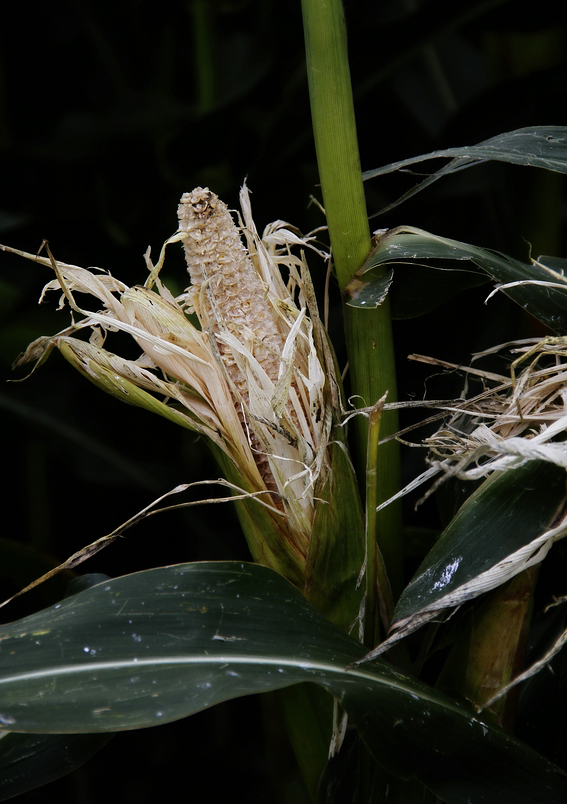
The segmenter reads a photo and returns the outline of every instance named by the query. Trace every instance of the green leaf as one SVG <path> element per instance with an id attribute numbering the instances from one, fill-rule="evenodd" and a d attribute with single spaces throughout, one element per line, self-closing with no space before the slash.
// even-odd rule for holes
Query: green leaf
<path id="1" fill-rule="evenodd" d="M 349 669 L 366 649 L 316 612 L 285 579 L 265 567 L 229 562 L 187 564 L 155 569 L 104 582 L 39 613 L 7 625 L 0 630 L 0 718 L 5 727 L 22 732 L 105 732 L 150 726 L 180 718 L 224 700 L 256 692 L 279 689 L 303 681 L 314 681 L 338 698 L 379 763 L 401 777 L 417 776 L 448 804 L 501 804 L 502 799 L 520 804 L 554 804 L 567 798 L 567 775 L 524 744 L 484 722 L 467 707 L 398 672 L 385 662 Z"/>
<path id="2" fill-rule="evenodd" d="M 399 320 L 413 318 L 423 315 L 435 309 L 458 293 L 489 281 L 485 274 L 477 270 L 454 268 L 440 268 L 425 264 L 406 264 L 388 272 L 384 277 L 379 277 L 363 284 L 359 292 L 347 302 L 351 306 L 372 308 L 380 305 L 388 292 L 392 319 Z"/>
<path id="3" fill-rule="evenodd" d="M 486 283 L 489 279 L 479 271 L 469 270 L 440 268 L 426 265 L 407 265 L 401 270 L 397 271 L 390 293 L 390 300 L 392 316 L 396 320 L 418 317 L 438 308 L 442 304 L 457 294 L 469 289 Z"/>
<path id="4" fill-rule="evenodd" d="M 59 735 L 5 733 L 0 742 L 0 801 L 4 801 L 63 777 L 84 763 L 109 741 L 114 735 L 110 733 Z"/>
<path id="5" fill-rule="evenodd" d="M 566 535 L 566 524 L 563 520 L 566 495 L 564 470 L 552 464 L 540 461 L 532 461 L 516 469 L 493 473 L 466 501 L 423 561 L 416 574 L 404 591 L 395 609 L 392 630 L 396 632 L 391 639 L 395 641 L 436 616 L 445 609 L 459 605 L 501 585 L 526 568 L 542 561 L 555 540 Z"/>
<path id="6" fill-rule="evenodd" d="M 281 527 L 281 518 L 252 498 L 242 499 L 233 502 L 252 557 L 256 561 L 277 570 L 301 590 L 304 580 L 303 561 L 296 548 L 286 536 L 285 529 Z M 241 469 L 214 443 L 210 442 L 209 446 L 225 478 L 233 484 L 235 488 L 242 488 L 245 493 L 255 491 L 243 475 Z"/>
<path id="7" fill-rule="evenodd" d="M 337 431 L 332 449 L 332 463 L 330 475 L 324 487 L 316 492 L 317 504 L 305 570 L 305 595 L 314 607 L 345 631 L 350 631 L 360 614 L 361 599 L 365 586 L 357 584 L 365 559 L 365 534 L 363 514 L 354 470 L 345 445 L 339 439 L 341 433 Z M 349 523 L 349 536 L 345 538 L 344 523 Z"/>
<path id="8" fill-rule="evenodd" d="M 430 159 L 453 157 L 452 161 L 424 180 L 382 211 L 390 210 L 445 175 L 453 173 L 486 161 L 493 160 L 546 169 L 561 173 L 567 173 L 567 127 L 559 126 L 535 126 L 504 133 L 472 146 L 465 146 L 439 150 L 397 162 L 363 173 L 364 180 L 396 171 Z"/>
<path id="9" fill-rule="evenodd" d="M 330 743 L 333 731 L 333 700 L 321 687 L 313 684 L 298 684 L 277 691 L 275 695 L 296 760 L 307 789 L 312 800 L 316 800 L 321 777 L 328 761 Z"/>
<path id="10" fill-rule="evenodd" d="M 371 309 L 379 307 L 385 299 L 391 288 L 394 272 L 391 270 L 376 278 L 371 282 L 364 282 L 354 294 L 352 291 L 352 283 L 347 287 L 350 297 L 346 304 L 352 307 Z"/>
<path id="11" fill-rule="evenodd" d="M 371 295 L 374 282 L 381 283 L 383 279 L 374 277 L 374 271 L 383 272 L 384 268 L 394 266 L 394 276 L 390 293 L 393 294 L 400 274 L 407 270 L 407 262 L 417 260 L 470 261 L 498 284 L 524 283 L 513 287 L 504 287 L 503 291 L 514 301 L 553 330 L 561 334 L 567 334 L 567 279 L 561 274 L 566 262 L 553 259 L 548 266 L 543 258 L 530 264 L 520 262 L 498 252 L 442 237 L 413 227 L 401 226 L 388 231 L 380 236 L 376 245 L 351 288 L 352 297 L 347 304 L 356 307 L 358 295 L 362 294 Z M 451 293 L 461 289 L 453 279 L 448 279 L 448 288 L 443 292 L 438 291 L 440 304 Z M 424 290 L 424 312 L 431 308 L 432 296 Z M 469 284 L 480 284 L 478 277 L 471 275 Z M 432 269 L 428 266 L 424 278 L 428 277 Z M 403 282 L 404 289 L 410 284 L 406 278 Z M 404 304 L 402 293 L 401 311 Z M 419 270 L 414 265 L 413 271 Z"/>
<path id="12" fill-rule="evenodd" d="M 80 766 L 108 742 L 114 735 L 110 733 L 56 735 L 50 734 L 21 734 L 0 730 L 0 802 L 49 783 L 66 775 Z M 108 576 L 97 573 L 74 577 L 67 586 L 65 597 L 69 597 L 102 581 L 110 580 Z M 61 584 L 65 575 L 56 576 Z"/>

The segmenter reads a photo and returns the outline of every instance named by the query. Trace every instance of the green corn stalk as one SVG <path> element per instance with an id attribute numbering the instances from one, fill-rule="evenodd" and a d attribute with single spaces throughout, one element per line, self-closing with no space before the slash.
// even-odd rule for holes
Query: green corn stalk
<path id="1" fill-rule="evenodd" d="M 366 209 L 358 148 L 345 25 L 341 0 L 302 0 L 308 76 L 314 135 L 322 190 L 336 274 L 341 291 L 345 293 L 371 250 L 371 239 Z M 351 390 L 357 405 L 371 407 L 387 392 L 389 402 L 396 398 L 396 380 L 389 304 L 387 299 L 375 310 L 354 309 L 345 304 L 344 310 Z M 377 537 L 394 594 L 402 589 L 402 549 L 400 539 L 400 509 L 394 503 L 376 516 Z M 399 489 L 399 451 L 395 441 L 379 447 L 376 459 L 376 501 L 380 503 L 390 498 Z M 355 424 L 360 480 L 365 478 L 368 422 L 360 415 Z M 381 433 L 383 438 L 397 431 L 397 416 L 388 411 L 382 416 Z"/>
<path id="2" fill-rule="evenodd" d="M 399 593 L 402 587 L 402 560 L 400 511 L 391 505 L 376 515 L 376 506 L 395 494 L 399 487 L 399 455 L 396 442 L 378 448 L 378 434 L 385 436 L 397 431 L 397 416 L 384 414 L 373 406 L 387 393 L 391 401 L 397 396 L 390 315 L 387 300 L 382 306 L 372 311 L 351 308 L 345 304 L 344 311 L 351 391 L 359 406 L 370 408 L 370 428 L 367 419 L 358 415 L 355 424 L 359 486 L 366 489 L 366 512 L 349 515 L 365 537 L 365 615 L 361 636 L 369 645 L 374 644 L 379 632 L 377 614 L 379 597 L 384 620 L 392 610 L 391 589 Z M 319 172 L 335 270 L 340 290 L 344 295 L 371 250 L 371 243 L 359 157 L 343 10 L 340 0 L 302 0 L 306 56 L 313 127 Z M 330 553 L 325 588 L 318 584 L 318 594 L 328 596 L 328 590 L 338 578 L 341 554 L 348 550 L 350 531 L 348 517 L 339 519 L 335 528 L 324 528 L 324 540 L 337 529 L 335 556 Z M 375 766 L 363 751 L 362 763 L 369 767 L 368 788 L 372 788 Z"/>

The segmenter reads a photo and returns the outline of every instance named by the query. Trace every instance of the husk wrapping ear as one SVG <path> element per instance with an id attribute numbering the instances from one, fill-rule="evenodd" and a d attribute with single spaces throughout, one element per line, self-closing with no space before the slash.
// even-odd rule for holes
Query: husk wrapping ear
<path id="1" fill-rule="evenodd" d="M 269 225 L 260 238 L 253 220 L 247 187 L 241 188 L 242 211 L 238 227 L 225 204 L 206 187 L 183 195 L 179 208 L 179 231 L 165 243 L 182 242 L 192 284 L 176 299 L 158 277 L 165 258 L 165 246 L 156 265 L 145 255 L 149 275 L 144 286 L 129 287 L 107 273 L 60 263 L 49 254 L 47 258 L 16 252 L 52 267 L 56 276 L 42 291 L 62 290 L 60 306 L 70 305 L 76 321 L 61 333 L 32 343 L 19 362 L 41 359 L 54 346 L 95 385 L 131 404 L 142 406 L 208 438 L 227 479 L 251 497 L 238 503 L 240 517 L 253 557 L 281 572 L 302 590 L 312 589 L 315 582 L 322 600 L 327 590 L 340 599 L 347 574 L 354 587 L 363 559 L 363 536 L 342 491 L 360 506 L 350 463 L 340 434 L 339 382 L 327 338 L 323 330 L 304 256 L 291 252 L 294 246 L 318 250 L 311 237 L 302 238 L 281 220 Z M 109 350 L 105 343 L 116 330 L 130 334 L 142 351 L 136 360 L 128 360 Z M 81 308 L 75 300 L 75 293 L 91 294 L 103 308 L 97 312 Z M 337 617 L 344 624 L 357 618 L 359 599 L 355 603 Z M 82 330 L 91 330 L 90 343 L 77 337 Z M 347 518 L 353 531 L 347 550 Z M 193 324 L 187 313 L 196 313 L 200 327 Z M 350 557 L 344 567 L 345 549 Z"/>

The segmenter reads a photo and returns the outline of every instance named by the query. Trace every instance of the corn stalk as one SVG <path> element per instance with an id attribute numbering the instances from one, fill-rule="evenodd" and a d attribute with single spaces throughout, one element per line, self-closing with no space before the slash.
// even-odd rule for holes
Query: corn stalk
<path id="1" fill-rule="evenodd" d="M 307 64 L 313 127 L 321 185 L 336 275 L 340 289 L 343 294 L 370 252 L 371 242 L 360 164 L 347 46 L 346 31 L 341 0 L 302 0 Z M 396 398 L 395 366 L 388 298 L 377 309 L 361 310 L 344 305 L 345 326 L 350 376 L 350 388 L 355 404 L 360 407 L 371 407 L 387 392 L 389 402 Z M 379 547 L 384 559 L 392 588 L 399 593 L 402 585 L 402 554 L 400 538 L 400 515 L 398 507 L 392 504 L 376 515 L 376 530 Z M 376 499 L 378 504 L 395 494 L 399 486 L 399 453 L 395 441 L 379 447 L 376 458 Z M 363 480 L 366 471 L 367 421 L 362 415 L 356 418 L 355 426 L 359 476 Z M 397 416 L 392 412 L 383 414 L 380 430 L 382 438 L 397 431 Z"/>

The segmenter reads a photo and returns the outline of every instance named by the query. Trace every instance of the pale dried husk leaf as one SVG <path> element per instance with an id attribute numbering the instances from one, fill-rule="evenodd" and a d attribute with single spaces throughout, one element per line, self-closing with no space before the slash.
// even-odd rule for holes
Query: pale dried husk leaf
<path id="1" fill-rule="evenodd" d="M 248 297 L 260 314 L 256 317 L 239 316 L 237 303 L 232 300 L 234 313 L 227 314 L 221 291 L 233 257 L 226 250 L 217 256 L 214 241 L 206 247 L 213 256 L 210 265 L 223 267 L 216 286 L 212 274 L 205 277 L 198 256 L 194 261 L 202 275 L 176 299 L 159 278 L 168 244 L 181 242 L 187 251 L 189 233 L 183 227 L 165 243 L 156 266 L 147 251 L 145 259 L 149 274 L 143 286 L 129 287 L 108 273 L 56 261 L 48 250 L 47 258 L 4 247 L 8 250 L 51 267 L 57 276 L 42 289 L 41 302 L 49 291 L 61 291 L 59 307 L 70 306 L 73 323 L 55 336 L 37 339 L 17 361 L 17 366 L 31 360 L 41 362 L 55 346 L 73 365 L 98 386 L 129 403 L 142 406 L 208 438 L 216 451 L 229 461 L 231 481 L 253 497 L 263 496 L 262 530 L 267 531 L 266 516 L 281 547 L 263 544 L 272 537 L 263 535 L 256 538 L 255 557 L 268 556 L 268 563 L 277 563 L 280 554 L 298 583 L 308 551 L 318 491 L 323 487 L 330 468 L 329 453 L 332 429 L 339 417 L 338 384 L 304 257 L 291 252 L 297 246 L 318 250 L 313 237 L 303 238 L 282 220 L 267 226 L 260 238 L 252 218 L 248 190 L 242 188 L 240 231 L 225 207 L 209 190 L 200 191 L 215 199 L 225 215 L 222 223 L 233 248 L 239 250 L 242 269 L 233 293 L 249 280 L 253 289 Z M 136 361 L 123 358 L 107 347 L 108 336 L 116 332 L 128 333 L 142 350 Z M 79 293 L 95 297 L 101 309 L 86 309 L 75 301 Z M 201 327 L 195 327 L 187 314 L 197 312 Z M 88 342 L 80 337 L 83 330 L 91 332 Z"/>

